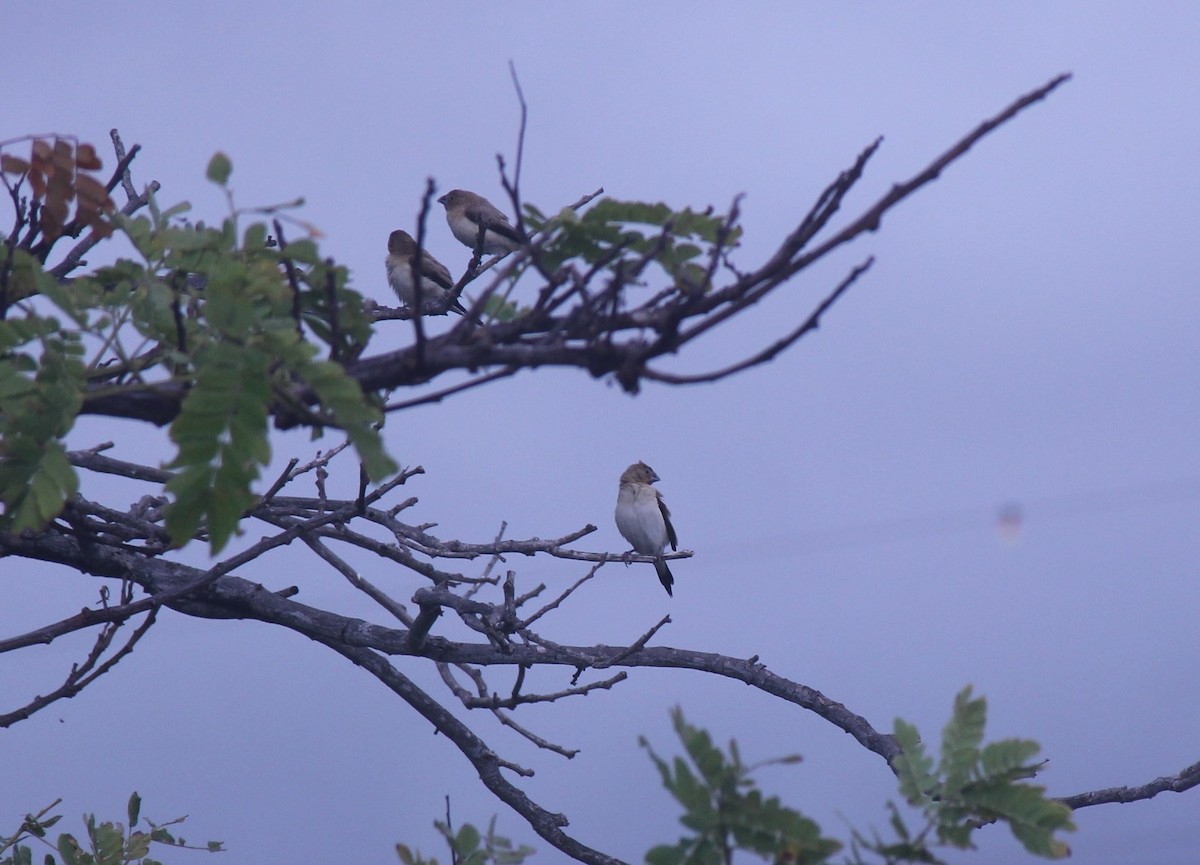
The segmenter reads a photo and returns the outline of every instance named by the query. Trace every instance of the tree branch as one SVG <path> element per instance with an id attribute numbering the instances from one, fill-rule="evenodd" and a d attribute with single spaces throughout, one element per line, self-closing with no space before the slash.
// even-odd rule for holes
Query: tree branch
<path id="1" fill-rule="evenodd" d="M 671 384 L 714 380 L 767 362 L 816 327 L 821 313 L 869 266 L 869 258 L 805 321 L 778 340 L 728 369 L 702 374 L 667 374 L 649 367 L 656 358 L 678 353 L 695 339 L 766 297 L 797 273 L 863 233 L 877 229 L 886 213 L 937 177 L 981 139 L 1047 95 L 1071 77 L 1064 74 L 1020 98 L 978 126 L 911 178 L 897 185 L 829 239 L 805 251 L 839 208 L 880 143 L 875 141 L 825 192 L 764 265 L 735 279 L 730 285 L 703 293 L 670 289 L 636 308 L 619 310 L 622 289 L 636 273 L 618 274 L 595 298 L 583 289 L 598 272 L 594 267 L 587 275 L 551 274 L 535 305 L 511 319 L 469 329 L 462 323 L 435 337 L 424 333 L 417 316 L 415 345 L 344 364 L 346 371 L 368 393 L 421 385 L 453 370 L 501 369 L 465 384 L 445 389 L 426 400 L 443 399 L 513 370 L 549 366 L 576 367 L 596 377 L 614 375 L 627 390 L 636 391 L 643 376 Z M 185 392 L 183 384 L 168 381 L 117 388 L 92 386 L 85 395 L 82 413 L 123 417 L 165 424 L 175 418 Z M 522 252 L 473 305 L 475 313 L 521 263 Z M 299 387 L 292 396 L 297 404 L 316 404 L 316 394 Z M 527 254 L 539 261 L 542 241 L 533 241 Z M 394 404 L 391 411 L 423 404 L 421 399 Z M 279 418 L 282 427 L 307 421 Z M 718 248 L 709 264 L 710 273 L 722 251 Z M 465 274 L 462 281 L 476 278 L 482 269 Z M 649 254 L 640 261 L 643 268 L 653 257 Z M 646 330 L 656 335 L 651 341 L 644 338 Z"/>
<path id="2" fill-rule="evenodd" d="M 329 647 L 369 672 L 396 694 L 433 725 L 435 732 L 448 738 L 471 763 L 486 787 L 502 801 L 523 817 L 538 834 L 560 851 L 581 862 L 599 865 L 625 865 L 622 861 L 584 845 L 561 830 L 570 823 L 564 815 L 547 811 L 507 780 L 501 772 L 503 761 L 469 728 L 375 652 L 321 639 Z"/>
<path id="3" fill-rule="evenodd" d="M 1174 775 L 1161 777 L 1142 785 L 1114 787 L 1059 798 L 1058 800 L 1074 810 L 1100 804 L 1127 803 L 1149 799 L 1163 792 L 1174 792 L 1179 793 L 1200 786 L 1200 762 L 1196 762 Z"/>

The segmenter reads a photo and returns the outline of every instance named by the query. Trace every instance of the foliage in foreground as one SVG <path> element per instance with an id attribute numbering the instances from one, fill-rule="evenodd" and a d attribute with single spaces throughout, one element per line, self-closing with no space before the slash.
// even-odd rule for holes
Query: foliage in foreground
<path id="1" fill-rule="evenodd" d="M 897 718 L 894 732 L 904 750 L 893 762 L 902 796 L 924 821 L 916 830 L 909 826 L 897 804 L 888 802 L 892 839 L 853 831 L 846 862 L 852 865 L 898 865 L 905 863 L 945 865 L 938 853 L 942 848 L 973 849 L 972 832 L 989 823 L 1005 823 L 1029 853 L 1048 858 L 1068 856 L 1070 848 L 1054 834 L 1074 830 L 1069 807 L 1046 797 L 1043 786 L 1026 783 L 1043 765 L 1032 761 L 1040 749 L 1036 742 L 1011 738 L 983 745 L 987 701 L 965 689 L 956 696 L 952 716 L 943 731 L 939 759 L 935 766 L 914 726 Z M 706 731 L 689 723 L 678 706 L 670 716 L 685 753 L 668 760 L 658 755 L 643 736 L 638 739 L 659 771 L 664 786 L 685 810 L 679 820 L 688 832 L 675 843 L 654 846 L 644 858 L 649 865 L 731 865 L 737 852 L 745 852 L 776 864 L 821 865 L 844 848 L 840 841 L 822 835 L 818 824 L 773 796 L 764 796 L 753 776 L 762 766 L 798 764 L 802 757 L 792 755 L 747 765 L 734 739 L 723 752 Z M 455 834 L 442 821 L 434 824 L 452 849 L 451 861 L 468 865 L 517 865 L 534 852 L 525 845 L 515 850 L 508 839 L 494 835 L 494 817 L 485 836 L 468 823 Z M 402 845 L 396 845 L 403 865 L 438 865 Z"/>
<path id="2" fill-rule="evenodd" d="M 32 865 L 33 852 L 30 846 L 21 842 L 31 839 L 58 853 L 64 865 L 161 865 L 160 861 L 149 856 L 153 845 L 211 852 L 222 852 L 222 842 L 210 841 L 202 847 L 188 845 L 184 838 L 173 835 L 167 828 L 184 823 L 184 816 L 158 825 L 146 819 L 147 830 L 135 830 L 140 818 L 141 797 L 134 791 L 127 804 L 128 829 L 123 824 L 106 821 L 98 824 L 93 814 L 83 815 L 86 831 L 81 840 L 68 833 L 60 834 L 54 846 L 47 839 L 48 830 L 61 820 L 61 815 L 48 814 L 61 800 L 56 801 L 36 814 L 27 814 L 15 834 L 8 837 L 0 836 L 0 865 Z M 58 865 L 54 855 L 48 852 L 43 859 L 44 865 Z"/>
<path id="3" fill-rule="evenodd" d="M 679 707 L 672 711 L 672 723 L 688 757 L 676 756 L 670 763 L 656 754 L 643 736 L 640 740 L 658 769 L 665 787 L 685 810 L 679 821 L 691 832 L 675 844 L 655 846 L 645 857 L 649 865 L 709 865 L 731 862 L 734 851 L 742 850 L 781 862 L 816 863 L 825 862 L 843 846 L 833 838 L 822 837 L 819 825 L 799 812 L 782 804 L 777 796 L 764 796 L 751 776 L 754 770 L 763 765 L 799 763 L 801 757 L 792 755 L 749 766 L 743 762 L 736 741 L 730 740 L 728 755 L 715 746 L 709 733 L 688 723 Z"/>
<path id="4" fill-rule="evenodd" d="M 434 826 L 446 841 L 451 853 L 449 861 L 455 865 L 518 865 L 535 852 L 533 848 L 523 845 L 514 848 L 512 841 L 495 833 L 496 818 L 492 817 L 486 833 L 482 833 L 470 823 L 465 824 L 455 833 L 447 822 L 435 821 Z M 435 857 L 425 858 L 419 851 L 415 852 L 406 845 L 397 843 L 396 850 L 402 865 L 439 865 Z"/>
<path id="5" fill-rule="evenodd" d="M 939 758 L 935 763 L 914 726 L 897 718 L 894 732 L 904 750 L 893 762 L 902 796 L 924 821 L 916 830 L 908 825 L 896 803 L 888 803 L 893 839 L 853 832 L 847 862 L 856 865 L 942 864 L 940 848 L 973 849 L 972 833 L 988 823 L 1005 823 L 1028 852 L 1051 859 L 1069 855 L 1069 848 L 1055 833 L 1074 830 L 1069 807 L 1046 797 L 1044 787 L 1027 782 L 1042 765 L 1032 761 L 1040 749 L 1035 742 L 1011 738 L 983 745 L 987 701 L 967 688 L 956 696 L 952 717 L 943 730 Z M 657 768 L 665 787 L 684 809 L 679 822 L 689 831 L 675 843 L 654 846 L 644 859 L 650 865 L 731 865 L 737 852 L 750 853 L 768 862 L 816 865 L 827 862 L 844 847 L 838 840 L 822 835 L 819 825 L 775 796 L 764 796 L 753 776 L 762 766 L 800 763 L 798 754 L 746 765 L 735 740 L 723 752 L 707 731 L 688 723 L 681 709 L 672 710 L 672 724 L 685 752 L 668 761 L 655 752 L 644 737 L 639 739 Z M 84 814 L 86 831 L 81 840 L 64 832 L 53 846 L 45 839 L 62 815 L 47 815 L 58 803 L 26 817 L 14 835 L 0 838 L 0 865 L 33 865 L 33 850 L 24 841 L 35 840 L 58 853 L 63 865 L 160 865 L 150 854 L 152 845 L 216 852 L 223 850 L 221 841 L 195 847 L 168 831 L 185 817 L 138 830 L 141 800 L 136 791 L 127 802 L 128 827 Z M 485 833 L 468 823 L 456 830 L 438 820 L 434 824 L 450 849 L 450 862 L 460 865 L 521 865 L 535 850 L 496 834 L 494 816 Z M 438 865 L 438 860 L 398 843 L 395 848 L 402 865 Z M 52 852 L 45 854 L 44 865 L 59 865 Z"/>
<path id="6" fill-rule="evenodd" d="M 962 849 L 972 849 L 972 832 L 987 823 L 1004 822 L 1029 853 L 1049 858 L 1069 856 L 1069 847 L 1054 834 L 1074 830 L 1070 807 L 1046 797 L 1044 786 L 1025 782 L 1036 776 L 1043 763 L 1033 761 L 1041 748 L 1032 740 L 1008 739 L 982 745 L 986 718 L 986 699 L 972 697 L 970 686 L 956 696 L 952 717 L 943 730 L 940 756 L 937 763 L 926 750 L 915 727 L 897 718 L 894 732 L 903 752 L 892 762 L 900 782 L 900 791 L 910 806 L 920 809 L 927 823 L 915 836 L 904 827 L 893 807 L 893 825 L 899 837 L 897 844 L 880 849 L 881 854 L 910 857 L 886 861 L 935 861 L 915 856 L 927 854 L 928 835 L 932 830 L 940 843 Z"/>

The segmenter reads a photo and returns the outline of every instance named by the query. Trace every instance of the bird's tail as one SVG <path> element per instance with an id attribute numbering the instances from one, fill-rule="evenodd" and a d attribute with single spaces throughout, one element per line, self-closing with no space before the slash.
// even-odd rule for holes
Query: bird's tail
<path id="1" fill-rule="evenodd" d="M 470 314 L 460 301 L 456 300 L 450 308 L 450 309 L 458 314 L 466 317 L 475 324 L 479 326 L 483 326 L 482 320 L 476 315 Z"/>
<path id="2" fill-rule="evenodd" d="M 655 560 L 654 565 L 659 579 L 666 591 L 668 595 L 673 597 L 672 587 L 674 582 L 674 579 L 664 559 L 659 558 Z"/>

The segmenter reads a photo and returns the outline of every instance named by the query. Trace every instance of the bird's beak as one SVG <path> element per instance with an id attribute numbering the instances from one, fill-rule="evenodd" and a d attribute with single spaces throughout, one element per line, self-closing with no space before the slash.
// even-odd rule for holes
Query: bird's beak
<path id="1" fill-rule="evenodd" d="M 437 203 L 442 203 L 444 206 L 447 195 L 443 195 L 437 199 Z"/>

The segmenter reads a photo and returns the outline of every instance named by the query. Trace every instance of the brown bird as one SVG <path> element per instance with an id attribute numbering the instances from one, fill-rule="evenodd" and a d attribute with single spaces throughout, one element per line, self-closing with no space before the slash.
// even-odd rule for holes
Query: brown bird
<path id="1" fill-rule="evenodd" d="M 417 251 L 417 242 L 404 230 L 394 230 L 388 238 L 388 254 L 385 260 L 388 281 L 400 300 L 409 307 L 415 307 L 416 297 L 413 258 Z M 444 301 L 453 288 L 454 282 L 447 268 L 426 251 L 422 249 L 420 260 L 421 287 L 423 300 L 434 299 Z M 460 314 L 466 314 L 466 310 L 456 298 L 449 308 Z"/>
<path id="2" fill-rule="evenodd" d="M 661 495 L 651 484 L 661 479 L 648 465 L 639 461 L 626 469 L 620 477 L 615 519 L 619 531 L 638 554 L 655 557 L 654 565 L 659 579 L 670 597 L 672 594 L 673 577 L 662 554 L 668 542 L 673 550 L 677 549 L 677 537 L 670 519 L 670 513 Z"/>
<path id="3" fill-rule="evenodd" d="M 455 189 L 440 197 L 437 201 L 445 206 L 447 222 L 455 238 L 471 249 L 475 249 L 478 241 L 480 229 L 484 228 L 483 253 L 490 255 L 512 252 L 525 246 L 525 241 L 503 213 L 483 197 L 464 190 Z"/>

